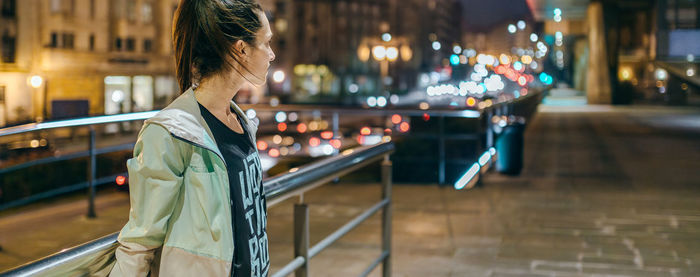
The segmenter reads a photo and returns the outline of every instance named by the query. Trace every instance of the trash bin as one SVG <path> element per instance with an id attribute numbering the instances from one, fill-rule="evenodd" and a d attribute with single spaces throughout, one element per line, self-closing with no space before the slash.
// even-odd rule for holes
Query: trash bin
<path id="1" fill-rule="evenodd" d="M 504 128 L 500 135 L 496 138 L 495 147 L 498 154 L 498 158 L 496 161 L 495 167 L 498 172 L 509 175 L 519 175 L 523 166 L 523 133 L 525 128 L 525 124 L 520 122 L 514 122 Z"/>

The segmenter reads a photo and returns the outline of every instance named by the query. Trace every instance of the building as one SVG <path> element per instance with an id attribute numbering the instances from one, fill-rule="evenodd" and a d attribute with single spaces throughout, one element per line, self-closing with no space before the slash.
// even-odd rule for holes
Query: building
<path id="1" fill-rule="evenodd" d="M 272 24 L 276 39 L 273 47 L 277 54 L 277 59 L 274 63 L 275 70 L 281 70 L 288 77 L 281 84 L 271 84 L 271 93 L 294 101 L 308 101 L 309 99 L 332 98 L 338 97 L 350 83 L 357 82 L 357 79 L 366 80 L 363 76 L 369 72 L 369 65 L 358 61 L 357 48 L 366 36 L 379 37 L 381 28 L 385 29 L 388 24 L 386 17 L 388 10 L 386 0 L 369 1 L 277 0 L 270 11 Z M 362 90 L 374 89 L 373 82 L 359 81 Z"/>
<path id="2" fill-rule="evenodd" d="M 2 9 L 1 26 L 2 38 L 0 72 L 0 126 L 32 121 L 38 121 L 76 116 L 111 114 L 151 110 L 165 106 L 176 95 L 178 90 L 174 75 L 174 66 L 171 38 L 172 17 L 178 0 L 112 0 L 108 1 L 90 0 L 0 0 Z"/>
<path id="3" fill-rule="evenodd" d="M 271 93 L 293 101 L 304 102 L 316 100 L 327 101 L 347 100 L 354 95 L 383 95 L 382 88 L 392 92 L 406 90 L 414 86 L 420 69 L 429 70 L 435 64 L 439 64 L 445 56 L 431 49 L 431 39 L 443 41 L 447 46 L 460 41 L 459 12 L 455 12 L 458 0 L 409 0 L 405 1 L 391 0 L 347 0 L 333 1 L 311 0 L 277 0 L 270 12 L 276 38 L 274 48 L 277 54 L 274 71 L 283 71 L 288 78 L 281 82 L 271 84 Z M 372 59 L 370 50 L 377 45 L 394 46 L 402 50 L 401 57 L 387 64 L 383 85 L 379 77 L 383 74 L 381 62 Z M 386 33 L 391 35 L 390 41 L 384 41 L 381 36 Z"/>
<path id="4" fill-rule="evenodd" d="M 0 0 L 0 54 L 0 126 L 68 117 L 136 112 L 162 108 L 178 94 L 171 37 L 172 17 L 179 0 Z M 256 103 L 264 99 L 266 93 L 301 102 L 312 101 L 340 102 L 354 95 L 375 95 L 405 91 L 414 87 L 419 73 L 431 71 L 444 63 L 451 53 L 452 45 L 460 44 L 460 0 L 337 0 L 262 0 L 261 5 L 268 15 L 275 38 L 273 48 L 277 55 L 270 73 L 269 87 L 244 89 L 237 97 L 238 102 Z M 369 50 L 376 45 L 396 46 L 402 57 L 391 62 L 372 60 Z M 433 50 L 431 44 L 436 40 L 446 46 L 440 51 Z M 389 42 L 381 40 L 385 32 L 393 37 Z"/>
<path id="5" fill-rule="evenodd" d="M 667 89 L 665 84 L 655 76 L 658 62 L 673 62 L 678 63 L 694 76 L 695 56 L 700 55 L 700 47 L 697 42 L 700 38 L 700 0 L 669 0 L 647 1 L 622 0 L 570 1 L 555 1 L 533 0 L 528 3 L 536 20 L 544 23 L 544 33 L 550 36 L 557 33 L 563 35 L 564 50 L 564 57 L 570 56 L 573 66 L 565 75 L 569 75 L 572 87 L 584 93 L 589 103 L 604 104 L 626 104 L 639 97 L 634 95 L 636 90 L 651 98 L 663 98 L 667 103 L 683 104 L 689 95 L 687 86 L 680 83 L 678 89 Z"/>

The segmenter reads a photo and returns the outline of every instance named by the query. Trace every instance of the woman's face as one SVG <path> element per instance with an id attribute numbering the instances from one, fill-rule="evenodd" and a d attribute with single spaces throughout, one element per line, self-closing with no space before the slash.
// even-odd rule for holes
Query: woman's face
<path id="1" fill-rule="evenodd" d="M 271 62 L 275 59 L 275 55 L 270 45 L 272 34 L 269 22 L 264 12 L 258 12 L 262 24 L 261 28 L 257 31 L 255 42 L 252 44 L 247 44 L 246 49 L 251 49 L 245 53 L 246 57 L 246 62 L 245 64 L 249 71 L 250 72 L 242 71 L 248 73 L 245 75 L 253 75 L 246 79 L 259 86 L 264 85 L 267 79 L 268 70 Z"/>

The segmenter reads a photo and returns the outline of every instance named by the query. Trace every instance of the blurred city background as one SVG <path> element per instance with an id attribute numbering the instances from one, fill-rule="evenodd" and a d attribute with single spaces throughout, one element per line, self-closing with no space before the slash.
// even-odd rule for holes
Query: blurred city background
<path id="1" fill-rule="evenodd" d="M 234 97 L 250 119 L 260 122 L 257 144 L 266 178 L 290 176 L 311 163 L 326 165 L 342 156 L 364 157 L 361 150 L 391 145 L 394 220 L 392 255 L 395 276 L 700 276 L 700 92 L 700 0 L 259 0 L 271 23 L 275 56 L 264 87 L 246 86 Z M 125 165 L 143 121 L 181 94 L 176 81 L 171 32 L 177 0 L 0 0 L 0 272 L 120 230 L 128 216 L 128 176 Z M 300 198 L 311 207 L 312 243 L 357 214 L 380 192 L 378 184 L 386 180 L 380 164 L 376 163 L 338 179 Z M 357 276 L 380 244 L 380 217 L 371 217 L 367 223 L 332 246 L 309 270 L 313 276 Z M 270 250 L 274 271 L 299 254 L 292 239 L 292 200 L 270 209 Z"/>
<path id="2" fill-rule="evenodd" d="M 675 75 L 695 76 L 699 20 L 696 0 L 637 1 L 469 1 L 465 0 L 291 1 L 260 1 L 270 20 L 275 37 L 272 46 L 278 57 L 270 71 L 268 87 L 248 87 L 236 96 L 239 103 L 321 103 L 345 105 L 364 105 L 368 96 L 410 98 L 425 97 L 427 87 L 443 83 L 457 85 L 462 81 L 469 81 L 483 54 L 501 64 L 518 63 L 515 68 L 534 76 L 542 72 L 552 75 L 554 84 L 571 88 L 590 103 L 616 103 L 651 102 L 661 104 L 698 104 L 697 93 L 690 93 L 692 82 L 673 81 Z M 8 1 L 2 1 L 2 64 L 0 92 L 0 126 L 72 117 L 146 111 L 162 108 L 179 94 L 174 77 L 171 35 L 172 16 L 178 1 L 106 1 L 84 0 Z"/>

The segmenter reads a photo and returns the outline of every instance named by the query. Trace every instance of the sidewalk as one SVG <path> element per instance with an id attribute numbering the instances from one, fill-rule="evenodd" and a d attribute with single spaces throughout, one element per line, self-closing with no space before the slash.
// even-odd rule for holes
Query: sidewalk
<path id="1" fill-rule="evenodd" d="M 673 277 L 700 276 L 700 170 L 700 142 L 698 129 L 676 129 L 676 125 L 659 122 L 665 118 L 673 122 L 675 111 L 671 109 L 609 109 L 582 109 L 574 113 L 551 110 L 538 113 L 526 132 L 525 168 L 520 177 L 505 177 L 491 172 L 484 180 L 484 187 L 466 191 L 455 191 L 451 188 L 422 185 L 395 185 L 393 192 L 393 276 L 484 276 L 493 277 L 516 276 L 636 276 Z M 0 253 L 0 271 L 28 260 L 52 253 L 70 245 L 116 231 L 124 224 L 128 210 L 128 199 L 125 193 L 107 193 L 98 197 L 98 220 L 83 220 L 84 200 L 74 204 L 61 204 L 38 211 L 26 211 L 21 215 L 0 218 L 0 244 L 6 249 Z M 380 195 L 379 184 L 341 184 L 325 185 L 307 193 L 304 198 L 310 208 L 310 224 L 312 245 L 376 202 Z M 379 213 L 310 261 L 310 276 L 357 276 L 380 252 L 380 217 Z M 269 209 L 268 219 L 272 273 L 292 259 L 292 206 L 296 198 Z M 687 110 L 683 116 L 695 118 L 699 113 Z M 370 276 L 379 276 L 378 269 Z"/>

